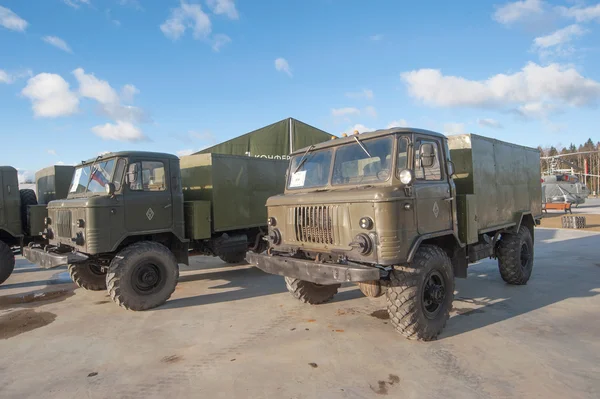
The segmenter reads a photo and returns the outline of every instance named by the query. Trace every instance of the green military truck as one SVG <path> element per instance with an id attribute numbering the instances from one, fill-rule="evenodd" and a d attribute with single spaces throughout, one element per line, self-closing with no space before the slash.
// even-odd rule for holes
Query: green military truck
<path id="1" fill-rule="evenodd" d="M 411 339 L 430 340 L 436 338 L 445 326 L 453 301 L 455 277 L 466 278 L 468 265 L 485 258 L 497 258 L 501 277 L 509 284 L 526 284 L 532 273 L 534 254 L 534 228 L 541 216 L 540 154 L 536 150 L 472 134 L 447 137 L 431 131 L 405 128 L 393 128 L 343 138 L 305 148 L 292 154 L 284 193 L 267 199 L 270 249 L 264 254 L 248 254 L 248 262 L 269 273 L 283 275 L 288 289 L 296 298 L 306 303 L 317 304 L 331 300 L 342 283 L 353 282 L 368 296 L 387 295 L 387 307 L 392 323 L 400 333 Z"/>
<path id="2" fill-rule="evenodd" d="M 126 309 L 139 311 L 157 307 L 169 299 L 177 284 L 180 264 L 189 264 L 189 256 L 197 254 L 217 256 L 229 263 L 242 262 L 248 250 L 258 253 L 267 249 L 263 237 L 267 234 L 265 202 L 268 197 L 283 192 L 288 161 L 266 159 L 244 156 L 201 154 L 179 158 L 170 154 L 147 152 L 120 152 L 106 154 L 85 162 L 75 168 L 67 199 L 49 201 L 43 236 L 49 243 L 44 246 L 33 243 L 24 248 L 24 256 L 31 262 L 46 268 L 67 265 L 71 277 L 78 286 L 90 290 L 107 290 L 114 302 Z"/>

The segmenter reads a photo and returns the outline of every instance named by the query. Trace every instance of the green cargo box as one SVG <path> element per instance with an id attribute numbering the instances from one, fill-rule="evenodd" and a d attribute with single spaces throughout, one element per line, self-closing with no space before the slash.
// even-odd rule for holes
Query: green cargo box
<path id="1" fill-rule="evenodd" d="M 266 201 L 269 197 L 283 192 L 285 184 L 285 175 L 288 164 L 288 160 L 275 160 L 245 156 L 217 154 L 199 154 L 181 157 L 180 162 L 184 201 L 209 201 L 212 206 L 210 218 L 212 222 L 212 232 L 221 232 L 244 229 L 266 225 L 267 214 Z M 186 224 L 195 222 L 193 230 L 199 232 L 203 231 L 198 224 L 200 220 L 207 220 L 204 212 L 196 218 L 193 211 L 200 208 L 187 205 L 188 209 L 186 213 Z M 195 221 L 189 220 L 190 216 Z M 188 234 L 192 233 L 191 229 Z"/>
<path id="2" fill-rule="evenodd" d="M 40 170 L 36 172 L 35 176 L 38 201 L 39 204 L 47 204 L 51 201 L 59 199 L 66 199 L 67 197 L 75 167 L 73 166 L 59 165 L 55 165 Z"/>
<path id="3" fill-rule="evenodd" d="M 516 225 L 523 213 L 530 213 L 536 218 L 541 217 L 542 210 L 541 197 L 541 188 L 540 155 L 539 150 L 472 134 L 448 136 L 451 158 L 455 167 L 454 181 L 456 186 L 459 229 L 462 241 L 469 243 L 477 242 L 477 235 L 497 229 Z"/>

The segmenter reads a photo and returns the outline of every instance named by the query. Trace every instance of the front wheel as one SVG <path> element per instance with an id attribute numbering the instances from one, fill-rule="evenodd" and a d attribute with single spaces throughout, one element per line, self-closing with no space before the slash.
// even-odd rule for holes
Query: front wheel
<path id="1" fill-rule="evenodd" d="M 530 232 L 528 228 L 521 226 L 517 234 L 503 234 L 498 244 L 498 264 L 500 273 L 503 280 L 507 283 L 513 285 L 526 285 L 531 276 L 534 256 L 533 245 L 533 240 Z"/>
<path id="2" fill-rule="evenodd" d="M 418 250 L 410 267 L 398 267 L 390 273 L 390 282 L 386 292 L 387 300 L 387 309 L 392 323 L 398 332 L 409 339 L 427 341 L 436 339 L 446 325 L 452 305 L 454 294 L 454 276 L 450 258 L 441 248 L 431 245 L 423 245 Z"/>
<path id="3" fill-rule="evenodd" d="M 106 278 L 107 287 L 112 300 L 120 306 L 128 310 L 139 311 L 155 308 L 163 304 L 170 298 L 176 287 L 179 275 L 179 269 L 176 259 L 169 249 L 159 243 L 151 242 L 140 242 L 131 245 L 120 252 L 111 262 Z"/>
<path id="4" fill-rule="evenodd" d="M 285 277 L 285 280 L 288 291 L 297 299 L 304 303 L 313 304 L 311 305 L 321 304 L 330 301 L 338 291 L 340 284 L 330 285 L 321 285 L 314 283 L 289 277 Z"/>
<path id="5" fill-rule="evenodd" d="M 12 250 L 8 245 L 1 241 L 0 242 L 0 285 L 9 278 L 12 273 L 14 269 L 15 263 L 15 258 L 14 254 Z"/>

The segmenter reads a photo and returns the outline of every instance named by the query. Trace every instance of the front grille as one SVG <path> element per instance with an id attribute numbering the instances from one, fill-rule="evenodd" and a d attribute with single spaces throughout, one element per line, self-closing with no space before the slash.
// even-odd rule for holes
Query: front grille
<path id="1" fill-rule="evenodd" d="M 294 208 L 294 221 L 296 237 L 297 241 L 322 244 L 335 244 L 336 238 L 334 232 L 334 225 L 333 220 L 336 207 L 332 206 L 303 206 Z"/>
<path id="2" fill-rule="evenodd" d="M 71 210 L 59 210 L 57 214 L 57 231 L 59 237 L 71 238 L 72 236 Z"/>

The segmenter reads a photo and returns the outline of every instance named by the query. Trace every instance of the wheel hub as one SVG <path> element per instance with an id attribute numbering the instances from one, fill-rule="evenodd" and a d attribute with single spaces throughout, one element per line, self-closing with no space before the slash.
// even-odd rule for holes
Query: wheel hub
<path id="1" fill-rule="evenodd" d="M 142 281 L 147 285 L 151 285 L 155 284 L 158 278 L 158 276 L 156 272 L 152 270 L 143 273 L 142 277 Z"/>
<path id="2" fill-rule="evenodd" d="M 153 292 L 161 285 L 161 275 L 160 271 L 156 265 L 150 264 L 145 264 L 137 267 L 134 273 L 133 278 L 133 288 L 139 293 L 145 295 L 151 294 Z"/>
<path id="3" fill-rule="evenodd" d="M 426 317 L 430 319 L 434 319 L 442 308 L 444 302 L 446 297 L 445 282 L 439 271 L 433 271 L 426 277 L 423 291 L 423 295 L 422 299 L 423 303 L 423 309 Z"/>

